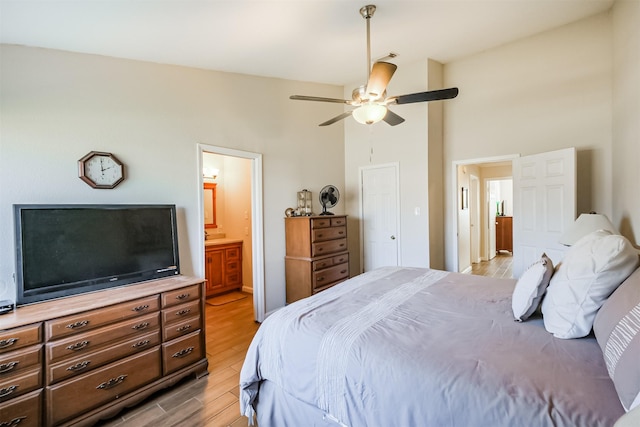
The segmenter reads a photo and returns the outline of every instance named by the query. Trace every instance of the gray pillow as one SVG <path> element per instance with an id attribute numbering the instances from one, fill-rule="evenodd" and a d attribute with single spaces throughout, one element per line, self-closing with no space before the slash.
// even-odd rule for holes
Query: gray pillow
<path id="1" fill-rule="evenodd" d="M 512 297 L 512 310 L 516 321 L 523 321 L 530 317 L 538 307 L 546 290 L 554 270 L 552 261 L 544 252 L 540 259 L 530 266 L 522 275 L 516 284 Z"/>
<path id="2" fill-rule="evenodd" d="M 640 267 L 627 278 L 605 302 L 596 315 L 593 327 L 596 338 L 602 350 L 609 375 L 613 381 L 620 400 L 626 411 L 630 411 L 635 407 L 640 407 Z"/>

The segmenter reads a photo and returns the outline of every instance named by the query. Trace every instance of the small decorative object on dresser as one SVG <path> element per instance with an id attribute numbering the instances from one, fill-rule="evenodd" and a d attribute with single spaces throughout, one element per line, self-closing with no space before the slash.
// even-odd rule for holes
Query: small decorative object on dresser
<path id="1" fill-rule="evenodd" d="M 286 302 L 290 303 L 317 293 L 349 278 L 349 265 L 348 261 L 346 215 L 328 217 L 315 216 L 311 217 L 285 217 L 286 249 L 285 265 L 286 279 Z"/>
<path id="2" fill-rule="evenodd" d="M 124 180 L 124 164 L 117 159 L 113 154 L 105 152 L 92 151 L 78 161 L 79 169 L 79 177 L 86 183 L 93 188 L 100 189 L 111 189 L 115 187 Z"/>

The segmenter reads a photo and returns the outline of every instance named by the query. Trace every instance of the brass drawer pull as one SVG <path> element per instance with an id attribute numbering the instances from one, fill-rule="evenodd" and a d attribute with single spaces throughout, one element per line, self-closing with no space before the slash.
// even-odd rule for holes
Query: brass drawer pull
<path id="1" fill-rule="evenodd" d="M 132 345 L 132 347 L 137 348 L 143 347 L 149 344 L 150 342 L 150 340 L 143 340 L 145 341 L 140 341 Z"/>
<path id="2" fill-rule="evenodd" d="M 191 309 L 184 309 L 177 312 L 176 313 L 177 316 L 183 316 L 189 313 L 190 313 Z"/>
<path id="3" fill-rule="evenodd" d="M 344 274 L 348 271 L 346 270 L 340 270 L 342 271 L 339 273 Z"/>
<path id="4" fill-rule="evenodd" d="M 8 339 L 0 340 L 0 349 L 3 349 L 11 346 L 15 344 L 19 339 L 17 338 L 10 338 Z"/>
<path id="5" fill-rule="evenodd" d="M 68 325 L 65 327 L 71 329 L 80 328 L 86 326 L 90 323 L 89 322 L 88 320 L 82 320 L 84 321 L 79 321 Z"/>
<path id="6" fill-rule="evenodd" d="M 19 361 L 11 361 L 13 362 L 3 363 L 5 364 L 0 364 L 0 374 L 6 373 L 11 371 L 14 370 L 19 363 Z"/>
<path id="7" fill-rule="evenodd" d="M 132 329 L 138 330 L 142 330 L 147 328 L 150 325 L 149 322 L 144 322 L 133 326 Z"/>
<path id="8" fill-rule="evenodd" d="M 324 235 L 320 233 L 316 236 L 319 238 L 322 238 L 323 236 Z"/>
<path id="9" fill-rule="evenodd" d="M 8 396 L 18 389 L 18 385 L 12 385 L 12 386 L 5 388 L 0 389 L 0 398 L 3 398 Z"/>
<path id="10" fill-rule="evenodd" d="M 89 341 L 82 341 L 75 344 L 67 346 L 67 348 L 68 350 L 77 351 L 81 350 L 87 347 L 90 343 Z"/>
<path id="11" fill-rule="evenodd" d="M 97 386 L 96 388 L 106 390 L 114 387 L 122 383 L 126 379 L 127 375 L 121 375 L 115 378 L 112 378 L 106 382 L 104 382 Z"/>
<path id="12" fill-rule="evenodd" d="M 18 426 L 21 422 L 27 418 L 26 416 L 20 416 L 22 417 L 17 417 L 7 422 L 2 422 L 0 423 L 0 427 L 13 427 Z"/>
<path id="13" fill-rule="evenodd" d="M 67 371 L 71 371 L 73 372 L 81 370 L 86 368 L 91 362 L 89 361 L 83 361 L 69 367 L 68 366 Z"/>
<path id="14" fill-rule="evenodd" d="M 190 325 L 185 325 L 181 327 L 176 330 L 178 332 L 183 332 L 188 330 L 191 329 L 192 326 Z"/>
<path id="15" fill-rule="evenodd" d="M 325 278 L 324 277 L 320 277 L 318 278 L 317 279 L 318 282 L 324 281 Z"/>
<path id="16" fill-rule="evenodd" d="M 149 308 L 149 305 L 147 304 L 143 305 L 141 305 L 133 308 L 132 311 L 134 311 L 138 312 L 143 311 Z"/>
<path id="17" fill-rule="evenodd" d="M 194 349 L 195 348 L 191 346 L 191 347 L 186 348 L 179 351 L 172 355 L 173 358 L 181 358 L 191 354 Z"/>
<path id="18" fill-rule="evenodd" d="M 338 246 L 343 247 L 346 245 L 343 243 L 342 243 Z"/>
<path id="19" fill-rule="evenodd" d="M 178 296 L 177 294 L 176 299 L 181 300 L 183 300 L 189 297 L 191 295 L 188 293 L 184 293 L 179 295 Z"/>

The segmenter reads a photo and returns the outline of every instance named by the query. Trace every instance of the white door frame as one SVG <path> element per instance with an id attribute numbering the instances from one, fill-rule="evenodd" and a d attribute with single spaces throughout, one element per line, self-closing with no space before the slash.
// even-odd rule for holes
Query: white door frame
<path id="1" fill-rule="evenodd" d="M 204 231 L 204 220 L 203 179 L 203 156 L 204 152 L 247 159 L 251 160 L 251 177 L 252 233 L 252 260 L 254 320 L 258 322 L 264 321 L 265 315 L 264 247 L 264 239 L 263 230 L 264 226 L 263 203 L 262 158 L 262 154 L 243 151 L 205 144 L 198 144 L 198 178 L 199 184 L 198 189 L 199 223 L 200 229 Z M 204 271 L 204 249 L 199 260 L 201 271 Z M 200 233 L 201 247 L 204 248 L 204 233 Z"/>
<path id="2" fill-rule="evenodd" d="M 453 271 L 458 271 L 459 267 L 458 251 L 459 243 L 458 241 L 459 237 L 458 210 L 459 191 L 460 185 L 458 181 L 458 167 L 468 165 L 484 163 L 493 163 L 507 161 L 513 161 L 513 159 L 521 156 L 518 154 L 513 154 L 511 155 L 498 156 L 455 161 L 452 161 L 451 176 L 453 197 L 451 197 L 452 209 L 451 208 L 452 216 L 452 226 L 455 233 L 455 239 L 453 239 L 453 249 L 450 253 L 454 254 L 453 263 L 452 262 Z"/>
<path id="3" fill-rule="evenodd" d="M 396 181 L 396 223 L 397 261 L 398 265 L 402 265 L 401 237 L 400 218 L 400 193 L 399 170 L 399 162 L 394 162 L 390 163 L 380 164 L 359 167 L 359 184 L 358 188 L 359 194 L 359 217 L 364 218 L 363 193 L 363 175 L 365 170 L 393 167 L 395 169 Z M 360 273 L 364 273 L 364 221 L 359 221 L 360 259 Z"/>
<path id="4" fill-rule="evenodd" d="M 480 231 L 481 223 L 480 207 L 479 203 L 480 199 L 480 181 L 479 177 L 473 174 L 470 174 L 469 194 L 470 226 L 472 227 L 470 230 L 470 258 L 471 264 L 478 263 L 480 260 L 480 245 L 481 235 Z"/>

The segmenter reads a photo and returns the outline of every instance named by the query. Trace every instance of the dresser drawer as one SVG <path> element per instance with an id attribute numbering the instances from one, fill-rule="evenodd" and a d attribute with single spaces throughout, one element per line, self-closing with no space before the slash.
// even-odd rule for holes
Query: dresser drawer
<path id="1" fill-rule="evenodd" d="M 53 386 L 47 387 L 46 399 L 51 410 L 48 415 L 48 425 L 54 425 L 74 417 L 100 405 L 117 399 L 125 394 L 153 381 L 161 377 L 160 346 L 150 350 L 127 358 L 103 367 L 84 375 L 73 378 Z"/>
<path id="2" fill-rule="evenodd" d="M 33 366 L 40 366 L 42 361 L 42 346 L 39 345 L 8 353 L 0 354 L 0 380 L 6 378 L 10 375 L 14 374 L 19 371 Z"/>
<path id="3" fill-rule="evenodd" d="M 314 229 L 330 227 L 331 225 L 331 219 L 329 218 L 315 218 L 311 220 L 311 228 Z"/>
<path id="4" fill-rule="evenodd" d="M 333 257 L 330 256 L 325 258 L 315 261 L 312 262 L 312 270 L 314 271 L 318 271 L 329 267 L 333 265 Z"/>
<path id="5" fill-rule="evenodd" d="M 108 343 L 118 341 L 126 337 L 145 333 L 159 328 L 159 312 L 150 313 L 150 314 L 121 322 L 92 331 L 48 343 L 46 346 L 46 356 L 49 363 L 54 363 L 66 357 L 81 354 L 86 354 Z"/>
<path id="6" fill-rule="evenodd" d="M 48 383 L 51 384 L 58 382 L 64 379 L 90 371 L 111 362 L 141 351 L 146 350 L 161 343 L 161 334 L 159 328 L 156 331 L 139 336 L 133 337 L 81 356 L 69 359 L 53 364 L 48 367 Z"/>
<path id="7" fill-rule="evenodd" d="M 201 343 L 201 332 L 198 331 L 181 338 L 179 338 L 163 345 L 163 365 L 165 375 L 178 370 L 183 367 L 196 362 L 205 357 Z"/>
<path id="8" fill-rule="evenodd" d="M 42 387 L 42 378 L 40 365 L 30 369 L 21 371 L 13 375 L 0 379 L 0 403 Z"/>
<path id="9" fill-rule="evenodd" d="M 313 235 L 312 241 L 315 242 L 337 239 L 346 237 L 346 226 L 341 226 L 339 227 L 332 227 L 319 229 L 315 229 L 312 231 Z"/>
<path id="10" fill-rule="evenodd" d="M 41 420 L 42 408 L 42 390 L 39 390 L 14 399 L 6 403 L 0 404 L 0 426 L 14 427 L 40 427 L 42 424 Z"/>
<path id="11" fill-rule="evenodd" d="M 349 274 L 349 268 L 347 263 L 345 263 L 321 270 L 313 273 L 313 289 L 315 290 L 329 285 L 339 280 L 347 278 Z"/>
<path id="12" fill-rule="evenodd" d="M 200 285 L 195 285 L 169 292 L 163 293 L 162 296 L 162 307 L 164 308 L 200 299 Z"/>
<path id="13" fill-rule="evenodd" d="M 80 332 L 94 329 L 98 327 L 144 314 L 159 310 L 159 302 L 157 296 L 152 296 L 115 305 L 101 309 L 88 311 L 77 315 L 73 315 L 45 322 L 45 328 L 48 339 L 56 339 Z"/>
<path id="14" fill-rule="evenodd" d="M 332 227 L 341 226 L 346 226 L 347 222 L 346 217 L 337 217 L 335 218 L 331 218 L 330 221 Z"/>
<path id="15" fill-rule="evenodd" d="M 332 240 L 326 242 L 314 243 L 312 245 L 312 257 L 324 255 L 342 251 L 346 251 L 347 247 L 347 238 Z"/>
<path id="16" fill-rule="evenodd" d="M 163 323 L 165 326 L 170 323 L 186 319 L 191 317 L 200 315 L 200 300 L 196 300 L 186 304 L 169 308 L 162 311 Z"/>
<path id="17" fill-rule="evenodd" d="M 42 342 L 41 329 L 41 323 L 0 331 L 0 354 Z"/>
<path id="18" fill-rule="evenodd" d="M 347 263 L 349 259 L 348 253 L 344 253 L 333 257 L 332 260 L 334 265 L 345 263 Z"/>
<path id="19" fill-rule="evenodd" d="M 180 322 L 176 322 L 172 323 L 164 328 L 163 333 L 163 337 L 164 341 L 167 341 L 192 332 L 196 331 L 201 328 L 201 316 L 193 317 Z"/>
<path id="20" fill-rule="evenodd" d="M 232 247 L 225 249 L 225 256 L 227 260 L 227 261 L 232 260 L 239 260 L 241 257 L 241 246 L 239 243 L 237 247 Z"/>

